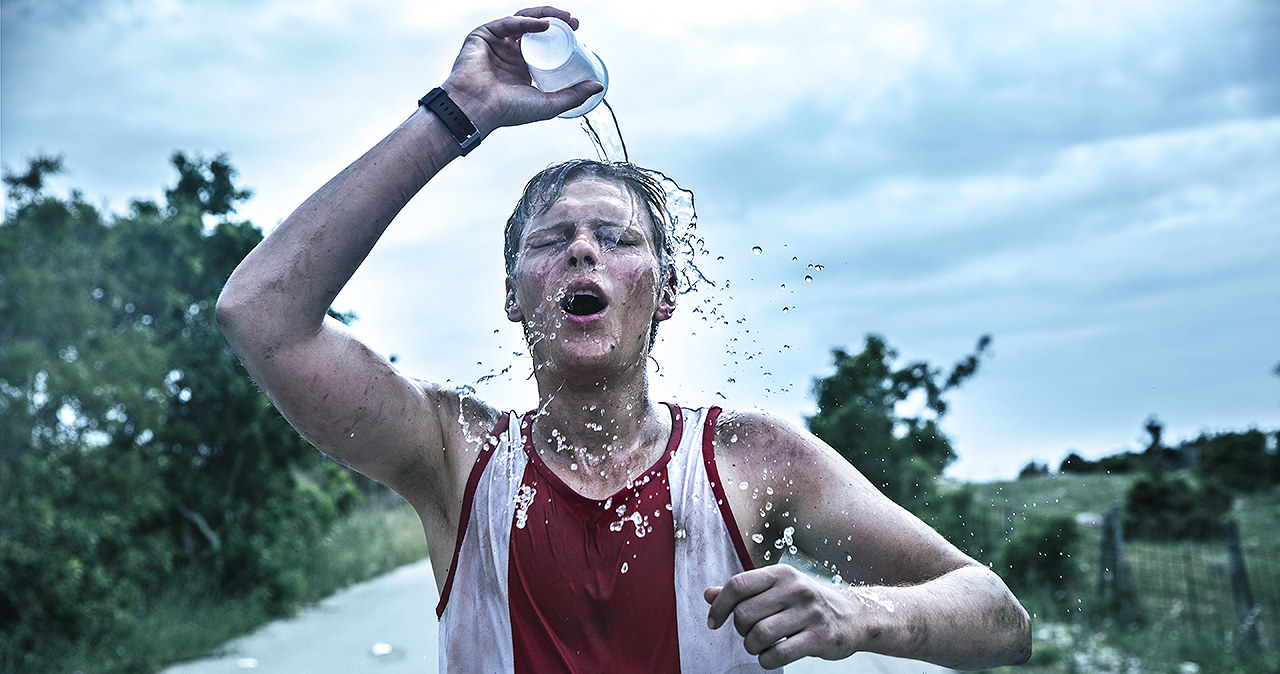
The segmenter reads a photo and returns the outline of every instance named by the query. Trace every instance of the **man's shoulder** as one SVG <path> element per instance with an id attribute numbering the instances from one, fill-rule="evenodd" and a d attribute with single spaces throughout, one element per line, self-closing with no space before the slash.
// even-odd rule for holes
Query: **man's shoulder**
<path id="1" fill-rule="evenodd" d="M 478 438 L 484 438 L 501 423 L 506 413 L 478 397 L 470 387 L 451 386 L 420 380 L 414 380 L 427 404 L 435 408 L 447 443 L 461 440 L 468 445 L 476 444 Z M 517 423 L 519 416 L 513 416 L 510 423 Z"/>
<path id="2" fill-rule="evenodd" d="M 815 438 L 795 424 L 777 415 L 759 410 L 737 410 L 723 409 L 715 421 L 715 442 L 717 455 L 747 457 L 758 452 L 767 452 L 775 458 L 779 452 L 800 451 Z"/>

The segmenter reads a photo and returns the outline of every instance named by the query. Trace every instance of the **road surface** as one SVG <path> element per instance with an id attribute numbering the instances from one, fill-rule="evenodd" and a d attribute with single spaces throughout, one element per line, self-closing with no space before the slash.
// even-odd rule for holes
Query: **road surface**
<path id="1" fill-rule="evenodd" d="M 309 674 L 324 673 L 429 674 L 437 672 L 437 622 L 433 611 L 438 598 L 428 560 L 423 560 L 362 584 L 352 586 L 289 619 L 277 621 L 226 645 L 221 656 L 186 663 L 166 669 L 164 674 Z M 919 662 L 859 653 L 849 660 L 835 662 L 807 659 L 786 667 L 787 674 L 832 674 L 836 672 L 863 672 L 871 674 L 947 674 L 950 670 Z"/>

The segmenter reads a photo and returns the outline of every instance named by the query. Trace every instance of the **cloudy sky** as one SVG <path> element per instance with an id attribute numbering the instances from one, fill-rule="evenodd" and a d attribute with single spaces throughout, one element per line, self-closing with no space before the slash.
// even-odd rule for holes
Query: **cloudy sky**
<path id="1" fill-rule="evenodd" d="M 867 333 L 880 333 L 907 359 L 949 366 L 990 333 L 994 348 L 978 374 L 954 395 L 944 425 L 961 457 L 949 474 L 973 480 L 1013 476 L 1029 460 L 1057 463 L 1071 450 L 1093 457 L 1139 446 L 1147 416 L 1158 415 L 1174 441 L 1214 430 L 1280 427 L 1280 145 L 1280 5 L 1273 1 L 878 2 L 822 1 L 703 3 L 658 1 L 643 4 L 584 2 L 566 7 L 582 20 L 580 35 L 607 62 L 609 94 L 633 161 L 660 169 L 694 192 L 707 251 L 699 266 L 717 286 L 682 297 L 682 313 L 659 331 L 655 390 L 685 403 L 764 408 L 798 422 L 815 410 L 808 391 L 814 378 L 831 372 L 831 348 L 858 351 Z M 466 31 L 520 7 L 490 2 L 242 0 L 4 0 L 0 14 L 0 159 L 11 172 L 39 152 L 61 154 L 69 172 L 55 184 L 120 213 L 133 198 L 158 198 L 175 177 L 167 159 L 176 150 L 209 156 L 225 152 L 255 195 L 237 214 L 269 230 L 315 189 L 410 114 L 418 97 L 443 79 Z M 476 152 L 448 167 L 407 209 L 336 304 L 359 314 L 358 333 L 410 373 L 460 384 L 474 383 L 492 403 L 523 410 L 534 402 L 520 332 L 501 314 L 501 226 L 526 178 L 549 163 L 595 153 L 576 121 L 556 120 L 495 133 Z"/>

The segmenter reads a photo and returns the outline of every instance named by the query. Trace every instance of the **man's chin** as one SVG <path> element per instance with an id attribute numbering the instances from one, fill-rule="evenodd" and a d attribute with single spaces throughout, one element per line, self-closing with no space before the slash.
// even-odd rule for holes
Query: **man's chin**
<path id="1" fill-rule="evenodd" d="M 626 371 L 634 367 L 637 362 L 644 362 L 643 354 L 624 354 L 613 340 L 579 338 L 563 343 L 558 343 L 543 351 L 540 359 L 550 371 L 566 376 L 575 376 L 588 375 L 597 376 Z"/>

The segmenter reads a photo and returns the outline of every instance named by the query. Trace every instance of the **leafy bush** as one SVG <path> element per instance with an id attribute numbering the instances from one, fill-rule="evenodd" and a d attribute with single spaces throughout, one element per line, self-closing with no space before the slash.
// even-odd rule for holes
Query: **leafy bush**
<path id="1" fill-rule="evenodd" d="M 44 176 L 61 168 L 58 159 L 38 159 L 25 176 L 5 176 L 12 202 L 0 229 L 0 499 L 5 515 L 0 537 L 0 669 L 54 672 L 65 646 L 106 647 L 147 615 L 150 591 L 176 574 L 228 596 L 250 596 L 268 615 L 288 612 L 304 595 L 302 573 L 339 512 L 355 503 L 346 474 L 326 469 L 321 456 L 301 440 L 248 379 L 212 318 L 217 294 L 232 269 L 263 237 L 253 225 L 225 218 L 248 193 L 233 186 L 233 169 L 222 159 L 190 161 L 179 153 L 173 160 L 180 177 L 162 205 L 137 201 L 126 216 L 105 217 L 76 193 L 66 200 L 43 193 Z M 124 671 L 143 667 L 135 661 L 119 665 Z"/>
<path id="2" fill-rule="evenodd" d="M 1072 555 L 1079 538 L 1079 527 L 1071 514 L 1057 513 L 1041 519 L 1029 520 L 1015 530 L 1013 535 L 997 554 L 997 571 L 1016 594 L 1048 592 L 1055 602 L 1063 602 L 1077 581 L 1079 571 Z"/>
<path id="3" fill-rule="evenodd" d="M 1232 432 L 1201 436 L 1185 445 L 1196 457 L 1197 472 L 1206 480 L 1216 482 L 1231 490 L 1246 493 L 1258 492 L 1280 483 L 1280 473 L 1275 468 L 1277 461 L 1276 453 L 1268 452 L 1266 435 L 1257 429 L 1244 432 Z"/>
<path id="4" fill-rule="evenodd" d="M 1232 505 L 1232 495 L 1215 481 L 1197 485 L 1182 475 L 1159 473 L 1139 477 L 1131 485 L 1126 495 L 1124 509 L 1124 530 L 1127 537 L 1150 540 L 1202 540 L 1220 537 L 1222 533 L 1222 519 Z"/>

